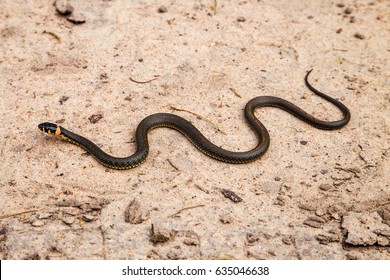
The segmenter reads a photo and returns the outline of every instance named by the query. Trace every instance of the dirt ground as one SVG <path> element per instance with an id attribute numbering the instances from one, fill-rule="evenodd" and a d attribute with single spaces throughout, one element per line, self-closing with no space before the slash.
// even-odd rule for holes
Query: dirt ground
<path id="1" fill-rule="evenodd" d="M 0 5 L 0 173 L 0 259 L 390 259 L 390 188 L 389 31 L 390 7 L 388 1 L 365 1 L 253 0 L 239 1 L 205 0 L 183 1 L 142 1 L 96 0 L 59 2 L 41 0 L 1 0 Z M 118 156 L 129 156 L 135 149 L 133 138 L 135 128 L 144 117 L 157 112 L 175 113 L 191 121 L 211 140 L 224 148 L 239 151 L 248 150 L 256 144 L 256 138 L 244 120 L 243 107 L 254 96 L 271 95 L 287 99 L 321 119 L 336 120 L 342 116 L 334 106 L 310 92 L 304 85 L 304 74 L 312 68 L 311 83 L 320 90 L 342 101 L 351 110 L 352 118 L 347 127 L 334 131 L 320 131 L 275 108 L 260 109 L 255 113 L 271 133 L 271 146 L 264 157 L 248 165 L 231 165 L 211 159 L 201 153 L 179 133 L 166 128 L 153 130 L 150 134 L 150 153 L 145 163 L 135 169 L 118 171 L 105 168 L 78 147 L 42 133 L 36 127 L 44 121 L 56 122 L 91 139 L 108 152 Z M 222 189 L 230 190 L 243 200 L 236 203 L 224 196 Z"/>

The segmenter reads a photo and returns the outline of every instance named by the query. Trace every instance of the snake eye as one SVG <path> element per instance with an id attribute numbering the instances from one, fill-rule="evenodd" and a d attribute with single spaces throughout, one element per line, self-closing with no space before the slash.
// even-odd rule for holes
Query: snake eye
<path id="1" fill-rule="evenodd" d="M 38 127 L 41 131 L 51 134 L 55 134 L 57 129 L 57 125 L 52 123 L 46 122 L 44 123 L 42 123 L 38 125 Z"/>

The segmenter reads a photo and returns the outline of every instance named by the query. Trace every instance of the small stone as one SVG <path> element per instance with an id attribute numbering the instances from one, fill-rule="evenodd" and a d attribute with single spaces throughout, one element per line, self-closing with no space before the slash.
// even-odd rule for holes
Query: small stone
<path id="1" fill-rule="evenodd" d="M 184 241 L 182 242 L 186 245 L 193 246 L 199 246 L 200 244 L 199 236 L 193 231 L 190 231 L 186 232 Z"/>
<path id="2" fill-rule="evenodd" d="M 66 217 L 62 218 L 62 220 L 65 224 L 70 225 L 74 223 L 75 219 L 74 217 Z"/>
<path id="3" fill-rule="evenodd" d="M 91 204 L 89 203 L 85 203 L 83 204 L 79 207 L 79 208 L 83 210 L 85 212 L 91 212 L 93 210 Z"/>
<path id="4" fill-rule="evenodd" d="M 330 177 L 334 180 L 339 181 L 341 180 L 346 181 L 351 180 L 353 178 L 353 174 L 339 171 L 336 171 L 332 173 Z"/>
<path id="5" fill-rule="evenodd" d="M 167 13 L 168 11 L 168 9 L 164 6 L 160 6 L 157 11 L 159 12 L 157 13 Z"/>
<path id="6" fill-rule="evenodd" d="M 77 207 L 81 206 L 82 203 L 80 201 L 73 199 L 66 199 L 68 200 L 63 200 L 56 203 L 55 205 L 59 207 Z"/>
<path id="7" fill-rule="evenodd" d="M 235 203 L 241 202 L 242 200 L 242 198 L 240 197 L 234 192 L 230 190 L 226 189 L 221 189 L 221 191 L 225 197 L 231 200 Z"/>
<path id="8" fill-rule="evenodd" d="M 54 213 L 44 212 L 46 213 L 41 213 L 38 218 L 41 219 L 46 219 L 50 218 L 53 214 Z"/>
<path id="9" fill-rule="evenodd" d="M 101 210 L 103 208 L 102 204 L 100 204 L 96 202 L 92 203 L 90 203 L 90 205 L 93 211 L 94 210 Z"/>
<path id="10" fill-rule="evenodd" d="M 323 244 L 325 245 L 331 242 L 339 242 L 340 240 L 340 238 L 335 234 L 329 234 L 331 235 L 325 234 L 320 234 L 316 236 L 316 239 L 320 242 L 318 243 Z"/>
<path id="11" fill-rule="evenodd" d="M 366 38 L 363 34 L 359 33 L 355 33 L 354 36 L 355 38 L 360 39 L 362 40 Z"/>
<path id="12" fill-rule="evenodd" d="M 36 221 L 32 222 L 32 226 L 36 227 L 40 227 L 44 225 L 45 223 L 43 221 L 39 220 L 34 220 Z"/>
<path id="13" fill-rule="evenodd" d="M 320 189 L 324 191 L 328 191 L 332 189 L 333 187 L 329 184 L 321 184 L 319 187 Z"/>
<path id="14" fill-rule="evenodd" d="M 143 214 L 141 210 L 141 205 L 139 201 L 137 199 L 133 199 L 128 206 L 125 211 L 125 222 L 127 223 L 134 224 L 138 224 L 142 223 L 145 219 L 143 218 Z"/>
<path id="15" fill-rule="evenodd" d="M 192 246 L 199 246 L 200 242 L 199 244 L 199 240 L 186 238 L 186 240 L 185 238 L 183 242 L 185 245 Z"/>
<path id="16" fill-rule="evenodd" d="M 151 230 L 150 241 L 153 243 L 164 243 L 170 240 L 172 236 L 173 235 L 171 231 L 163 229 L 156 230 L 154 229 L 154 225 L 152 224 Z"/>
<path id="17" fill-rule="evenodd" d="M 303 145 L 307 145 L 308 141 L 303 140 L 299 142 L 301 143 L 299 144 Z"/>
<path id="18" fill-rule="evenodd" d="M 278 176 L 273 179 L 276 181 L 280 181 L 282 179 Z"/>
<path id="19" fill-rule="evenodd" d="M 326 214 L 325 210 L 321 209 L 317 209 L 315 212 L 316 215 L 322 217 L 320 216 L 324 216 Z"/>
<path id="20" fill-rule="evenodd" d="M 285 206 L 285 198 L 281 196 L 278 196 L 276 199 L 276 200 L 275 204 L 281 206 Z"/>
<path id="21" fill-rule="evenodd" d="M 171 251 L 167 253 L 167 258 L 171 260 L 179 260 L 180 258 L 180 256 L 178 252 L 174 251 Z"/>
<path id="22" fill-rule="evenodd" d="M 298 205 L 298 207 L 304 210 L 311 211 L 315 211 L 316 209 L 314 205 L 302 203 Z"/>
<path id="23" fill-rule="evenodd" d="M 343 185 L 345 182 L 343 181 L 336 181 L 333 183 L 333 187 L 334 185 L 335 187 Z"/>
<path id="24" fill-rule="evenodd" d="M 337 35 L 338 34 L 342 32 L 342 28 L 340 28 L 336 30 Z"/>
<path id="25" fill-rule="evenodd" d="M 74 8 L 65 0 L 56 0 L 54 6 L 55 4 L 55 6 L 57 13 L 63 16 L 66 16 L 71 14 L 74 10 Z"/>
<path id="26" fill-rule="evenodd" d="M 253 243 L 259 240 L 259 237 L 254 234 L 250 233 L 247 233 L 247 240 L 249 243 Z"/>
<path id="27" fill-rule="evenodd" d="M 291 236 L 286 236 L 282 238 L 282 242 L 287 245 L 289 245 L 293 244 L 294 240 L 295 239 Z"/>
<path id="28" fill-rule="evenodd" d="M 349 7 L 345 9 L 344 12 L 346 14 L 351 14 L 353 11 L 353 9 Z"/>
<path id="29" fill-rule="evenodd" d="M 245 22 L 246 20 L 243 16 L 239 16 L 237 19 L 238 22 Z"/>
<path id="30" fill-rule="evenodd" d="M 67 18 L 68 21 L 78 25 L 78 24 L 82 24 L 86 22 L 85 16 L 83 14 L 76 11 L 77 12 L 74 12 L 69 16 Z"/>
<path id="31" fill-rule="evenodd" d="M 335 4 L 338 5 L 336 6 L 341 8 L 346 6 L 344 5 L 346 4 L 341 3 Z"/>
<path id="32" fill-rule="evenodd" d="M 83 220 L 86 222 L 90 222 L 94 220 L 96 218 L 92 215 L 87 214 L 83 215 Z"/>
<path id="33" fill-rule="evenodd" d="M 225 214 L 226 215 L 221 215 L 220 217 L 220 221 L 224 224 L 231 224 L 233 222 L 233 218 L 229 215 Z"/>
<path id="34" fill-rule="evenodd" d="M 88 119 L 92 124 L 93 122 L 93 124 L 98 122 L 99 120 L 103 118 L 103 115 L 101 114 L 92 114 Z"/>
<path id="35" fill-rule="evenodd" d="M 360 258 L 355 254 L 348 253 L 349 254 L 346 254 L 347 261 L 348 260 L 359 260 Z"/>
<path id="36" fill-rule="evenodd" d="M 325 223 L 325 220 L 321 218 L 316 216 L 312 216 L 305 220 L 303 223 L 304 224 L 311 227 L 315 228 L 319 228 L 322 227 L 322 224 Z"/>

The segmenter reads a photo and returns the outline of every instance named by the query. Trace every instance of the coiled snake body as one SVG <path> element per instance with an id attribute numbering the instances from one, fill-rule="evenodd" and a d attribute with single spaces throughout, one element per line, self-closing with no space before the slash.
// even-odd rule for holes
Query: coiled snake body
<path id="1" fill-rule="evenodd" d="M 325 130 L 331 130 L 338 129 L 346 125 L 350 119 L 350 113 L 347 107 L 340 102 L 317 90 L 308 82 L 308 77 L 312 69 L 305 75 L 305 84 L 312 92 L 333 104 L 342 112 L 343 116 L 342 120 L 332 121 L 326 121 L 320 120 L 312 116 L 293 104 L 281 98 L 270 96 L 265 96 L 255 97 L 246 104 L 244 112 L 247 120 L 250 126 L 256 134 L 258 138 L 258 144 L 253 149 L 243 152 L 234 152 L 223 149 L 210 142 L 196 127 L 186 120 L 176 115 L 167 113 L 159 113 L 151 115 L 141 121 L 136 130 L 135 138 L 137 147 L 136 152 L 131 156 L 122 158 L 114 157 L 104 152 L 95 144 L 89 140 L 66 129 L 56 124 L 50 123 L 42 123 L 38 125 L 39 129 L 44 132 L 60 137 L 83 148 L 102 164 L 110 168 L 117 169 L 128 169 L 133 168 L 141 164 L 147 157 L 149 151 L 148 136 L 148 132 L 152 129 L 159 127 L 168 127 L 176 130 L 184 135 L 202 152 L 210 157 L 224 162 L 237 164 L 251 162 L 261 157 L 267 150 L 270 144 L 270 138 L 267 130 L 261 122 L 255 117 L 254 112 L 256 108 L 265 107 L 276 107 L 284 110 L 314 127 Z"/>

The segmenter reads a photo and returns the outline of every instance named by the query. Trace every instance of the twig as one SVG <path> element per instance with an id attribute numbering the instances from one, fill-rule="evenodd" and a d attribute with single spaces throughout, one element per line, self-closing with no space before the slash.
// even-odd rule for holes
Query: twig
<path id="1" fill-rule="evenodd" d="M 19 212 L 14 213 L 6 214 L 0 216 L 0 220 L 11 217 L 16 216 L 27 213 L 31 212 L 35 212 L 43 210 L 43 208 L 39 209 L 29 210 L 27 210 Z"/>
<path id="2" fill-rule="evenodd" d="M 169 217 L 173 217 L 177 215 L 186 210 L 188 210 L 200 207 L 204 207 L 206 205 L 201 204 L 199 205 L 192 206 L 186 207 L 181 209 L 175 213 L 169 216 Z"/>
<path id="3" fill-rule="evenodd" d="M 138 81 L 134 79 L 131 77 L 128 78 L 133 82 L 140 84 L 144 84 L 149 83 L 157 79 L 159 76 L 154 76 L 156 77 L 146 81 Z"/>
<path id="4" fill-rule="evenodd" d="M 167 159 L 168 162 L 175 170 L 180 171 L 179 168 L 176 167 L 170 160 L 171 159 Z"/>
<path id="5" fill-rule="evenodd" d="M 225 135 L 226 135 L 226 132 L 225 132 L 217 125 L 213 122 L 207 118 L 201 115 L 191 111 L 185 109 L 174 107 L 173 105 L 169 105 L 169 107 L 173 110 L 187 112 L 192 114 L 208 122 L 214 126 L 216 130 L 220 132 Z"/>
<path id="6" fill-rule="evenodd" d="M 215 15 L 217 12 L 217 0 L 214 0 L 214 4 L 211 8 L 214 12 Z"/>
<path id="7" fill-rule="evenodd" d="M 242 96 L 236 91 L 237 90 L 233 88 L 229 88 L 230 91 L 234 93 L 237 97 L 242 98 Z"/>
<path id="8" fill-rule="evenodd" d="M 44 30 L 43 33 L 43 34 L 47 34 L 52 36 L 53 37 L 59 42 L 61 42 L 61 38 L 56 34 L 53 32 Z"/>
<path id="9" fill-rule="evenodd" d="M 349 50 L 345 49 L 341 49 L 335 48 L 333 46 L 332 50 L 337 51 L 347 52 Z"/>

